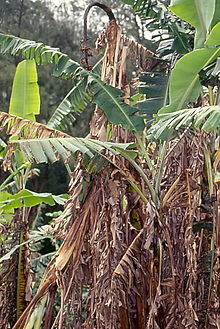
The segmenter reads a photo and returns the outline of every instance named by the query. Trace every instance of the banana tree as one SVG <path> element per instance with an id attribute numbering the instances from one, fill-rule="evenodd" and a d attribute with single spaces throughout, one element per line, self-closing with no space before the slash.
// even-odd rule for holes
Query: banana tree
<path id="1" fill-rule="evenodd" d="M 60 204 L 64 202 L 61 198 L 47 194 L 39 194 L 25 189 L 26 183 L 30 174 L 34 171 L 31 167 L 31 162 L 25 161 L 19 149 L 15 149 L 12 154 L 12 161 L 9 169 L 6 157 L 3 163 L 5 168 L 10 170 L 10 174 L 0 186 L 0 206 L 1 218 L 0 220 L 2 229 L 1 236 L 1 263 L 0 267 L 1 277 L 1 296 L 0 321 L 3 328 L 10 327 L 14 324 L 25 308 L 31 296 L 32 291 L 31 287 L 32 277 L 32 272 L 30 264 L 30 252 L 27 246 L 30 225 L 29 220 L 31 207 L 44 203 L 52 205 L 58 202 Z M 37 74 L 35 60 L 23 60 L 18 65 L 15 74 L 9 108 L 9 114 L 3 113 L 2 112 L 1 121 L 6 114 L 10 119 L 8 122 L 9 129 L 13 130 L 18 122 L 17 114 L 28 120 L 24 120 L 22 124 L 23 133 L 27 135 L 31 127 L 35 120 L 35 115 L 39 114 L 40 108 L 40 103 L 39 88 L 37 82 Z M 4 157 L 7 149 L 7 144 L 3 143 L 1 152 Z M 15 133 L 13 138 L 19 138 Z M 13 190 L 12 194 L 6 190 Z M 12 256 L 11 260 L 7 255 Z"/>
<path id="2" fill-rule="evenodd" d="M 207 150 L 207 140 L 209 136 L 186 129 L 179 138 L 166 141 L 158 145 L 153 142 L 146 145 L 145 136 L 140 134 L 143 129 L 143 117 L 141 125 L 136 113 L 143 105 L 138 104 L 135 111 L 121 104 L 115 96 L 122 96 L 116 87 L 123 87 L 127 92 L 124 96 L 129 96 L 124 66 L 127 55 L 127 47 L 133 43 L 120 35 L 120 28 L 111 19 L 106 36 L 113 36 L 107 43 L 107 48 L 104 60 L 103 77 L 114 86 L 108 86 L 93 73 L 78 66 L 76 70 L 72 70 L 75 64 L 63 57 L 64 65 L 60 71 L 62 54 L 48 48 L 48 57 L 55 65 L 55 74 L 75 74 L 79 81 L 84 80 L 94 102 L 102 109 L 111 123 L 122 125 L 127 131 L 118 126 L 110 125 L 100 109 L 96 109 L 91 125 L 91 136 L 97 140 L 81 140 L 72 138 L 20 141 L 16 142 L 30 159 L 37 161 L 55 161 L 58 154 L 67 160 L 70 152 L 81 152 L 83 158 L 79 157 L 70 186 L 71 197 L 56 225 L 56 236 L 64 239 L 62 246 L 48 266 L 42 283 L 38 291 L 16 324 L 13 328 L 50 328 L 55 292 L 59 288 L 61 292 L 61 307 L 52 326 L 70 325 L 86 328 L 118 328 L 119 324 L 124 328 L 199 328 L 203 327 L 218 328 L 219 318 L 218 311 L 218 268 L 216 232 L 220 232 L 216 221 L 216 202 L 212 195 L 218 181 L 213 184 L 210 154 Z M 173 69 L 170 80 L 170 99 L 164 103 L 170 109 L 181 109 L 190 101 L 197 101 L 199 87 L 198 74 L 205 66 L 214 62 L 218 52 L 218 47 L 198 49 L 182 57 Z M 104 140 L 134 142 L 134 136 L 131 131 L 135 132 L 138 149 L 133 145 L 109 144 Z M 39 63 L 44 59 L 44 52 L 36 54 L 36 44 L 28 45 L 33 48 L 32 54 Z M 190 63 L 194 66 L 191 73 L 183 75 L 183 83 L 178 79 L 177 72 L 184 73 Z M 208 112 L 207 107 L 202 113 L 209 118 L 209 127 L 215 120 L 209 113 L 217 111 L 213 108 Z M 111 99 L 111 112 L 105 110 L 105 103 L 103 93 Z M 148 53 L 148 72 L 153 67 L 154 55 Z M 174 119 L 181 123 L 178 116 L 170 119 L 168 128 L 175 128 Z M 204 117 L 197 110 L 199 126 L 204 128 L 202 122 Z M 195 51 L 201 56 L 201 61 L 195 61 Z M 162 135 L 152 128 L 153 134 L 162 139 Z M 219 154 L 216 153 L 215 166 L 219 163 Z M 117 119 L 111 118 L 117 108 Z M 191 86 L 197 87 L 193 95 Z M 20 48 L 23 41 L 17 40 L 16 45 L 20 43 Z M 29 56 L 28 48 L 24 56 Z M 177 90 L 181 86 L 181 95 Z M 185 118 L 184 124 L 190 123 Z M 37 144 L 40 152 L 36 153 Z M 205 163 L 208 174 L 205 174 Z M 168 137 L 173 136 L 170 131 Z"/>
<path id="3" fill-rule="evenodd" d="M 103 146 L 101 142 L 88 140 L 83 141 L 71 138 L 66 139 L 65 138 L 53 140 L 41 140 L 42 146 L 34 150 L 34 146 L 35 140 L 29 140 L 30 146 L 23 145 L 26 150 L 29 148 L 30 152 L 34 157 L 39 155 L 38 160 L 40 162 L 50 160 L 54 161 L 56 154 L 62 155 L 63 159 L 68 159 L 69 153 L 81 151 L 87 158 L 92 156 L 92 160 L 87 163 L 87 170 L 93 172 L 95 167 L 98 173 L 100 169 L 97 168 L 97 159 L 94 159 L 93 152 L 105 159 L 101 169 L 109 174 L 109 170 L 106 166 L 106 161 L 108 161 L 108 154 L 102 154 L 103 147 L 115 157 L 121 152 L 134 162 L 133 159 L 135 152 L 126 150 L 127 146 L 126 144 L 122 146 L 117 143 L 113 145 L 106 143 Z M 125 128 L 138 132 L 143 130 L 144 126 L 144 120 L 139 116 L 134 116 L 138 109 L 133 108 L 122 100 L 123 93 L 119 90 L 102 82 L 95 73 L 87 71 L 78 66 L 77 68 L 80 73 L 76 72 L 76 78 L 81 78 L 83 82 L 92 94 L 94 103 L 103 108 L 108 115 L 110 122 L 115 123 L 119 123 Z M 30 134 L 42 135 L 42 131 L 48 130 L 48 128 L 38 131 L 37 129 L 33 130 L 34 123 L 30 123 L 30 128 L 26 133 L 24 128 L 24 120 L 10 116 L 6 114 L 2 114 L 2 119 L 3 125 L 7 127 L 9 133 L 12 132 L 9 121 L 16 120 L 17 124 L 16 127 L 17 132 L 21 135 L 25 133 L 30 136 Z M 37 302 L 37 308 L 38 312 L 33 313 L 28 320 L 29 326 L 38 325 L 40 319 L 43 315 L 44 306 L 47 298 L 52 301 L 52 294 L 47 296 L 41 296 L 39 304 Z M 120 165 L 111 160 L 111 162 L 129 183 L 134 191 L 131 194 L 138 192 L 143 200 L 148 202 L 132 175 L 128 175 L 128 171 L 123 169 Z M 120 29 L 115 23 L 111 23 L 112 27 L 118 34 L 118 38 L 116 48 L 120 51 L 119 55 L 123 60 L 126 56 L 126 47 L 120 48 Z M 111 133 L 113 139 L 120 138 L 120 133 L 124 134 L 123 130 L 119 129 L 118 133 L 113 126 Z M 140 56 L 145 54 L 153 58 L 154 55 L 139 45 Z M 123 67 L 115 68 L 114 76 L 120 72 L 121 78 L 124 81 Z M 60 65 L 60 61 L 67 58 L 61 54 L 55 66 L 56 75 Z M 111 60 L 115 60 L 114 57 L 105 63 L 105 71 L 109 70 L 111 65 Z M 107 123 L 106 119 L 103 117 L 101 124 L 104 132 Z M 72 253 L 72 246 L 65 258 L 64 262 L 68 262 L 68 258 Z M 148 183 L 148 186 L 153 190 L 149 181 L 142 170 L 142 175 Z M 136 44 L 129 41 L 130 47 L 135 49 Z M 88 200 L 88 196 L 82 193 L 81 198 Z M 84 181 L 86 191 L 90 187 Z M 158 59 L 151 58 L 152 64 Z M 128 139 L 134 138 L 129 136 L 130 132 L 127 132 Z M 65 69 L 62 66 L 62 73 L 58 74 L 64 74 Z M 97 109 L 95 115 L 99 115 L 99 109 Z M 122 181 L 125 190 L 127 184 Z M 95 129 L 93 129 L 92 135 L 95 136 Z M 78 84 L 74 91 L 78 92 Z M 109 53 L 110 44 L 108 44 L 108 55 Z M 16 47 L 20 43 L 16 40 Z M 106 100 L 108 100 L 108 106 L 106 106 Z M 53 152 L 56 148 L 56 152 L 53 156 Z M 101 177 L 104 177 L 105 173 L 102 173 Z M 95 187 L 94 193 L 96 193 L 97 187 Z M 38 61 L 37 55 L 34 60 Z M 149 160 L 146 152 L 145 157 Z M 49 316 L 47 321 L 51 321 Z M 46 281 L 45 287 L 48 287 Z M 106 54 L 105 59 L 109 56 Z M 54 290 L 55 286 L 50 289 Z M 40 47 L 36 47 L 38 51 Z M 36 317 L 38 313 L 38 321 Z M 111 112 L 115 112 L 115 115 Z M 68 63 L 66 66 L 69 67 Z"/>

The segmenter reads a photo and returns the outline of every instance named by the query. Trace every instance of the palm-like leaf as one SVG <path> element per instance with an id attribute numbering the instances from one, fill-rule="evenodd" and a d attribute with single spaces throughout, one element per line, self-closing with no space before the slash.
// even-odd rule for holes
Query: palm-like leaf
<path id="1" fill-rule="evenodd" d="M 50 63 L 54 64 L 54 69 L 53 74 L 58 77 L 78 77 L 78 81 L 83 81 L 88 79 L 89 83 L 86 87 L 86 93 L 93 93 L 94 97 L 94 103 L 98 104 L 105 113 L 109 121 L 114 124 L 121 124 L 123 128 L 133 130 L 137 132 L 139 131 L 143 131 L 144 127 L 144 123 L 143 119 L 135 114 L 138 108 L 134 108 L 123 102 L 123 92 L 116 88 L 107 85 L 101 81 L 98 75 L 93 72 L 88 71 L 84 69 L 76 62 L 69 58 L 69 56 L 60 52 L 59 49 L 46 46 L 44 44 L 7 35 L 0 34 L 0 53 L 9 53 L 12 55 L 17 55 L 19 54 L 26 59 L 35 59 L 37 64 L 43 64 Z M 70 100 L 77 99 L 76 95 L 79 95 L 80 86 L 78 84 L 78 88 L 74 89 L 65 100 L 57 113 L 60 118 L 66 115 Z M 80 103 L 82 100 L 82 95 L 80 95 Z M 85 98 L 83 94 L 83 102 Z"/>
<path id="2" fill-rule="evenodd" d="M 133 143 L 118 143 L 104 142 L 96 140 L 81 138 L 76 138 L 72 137 L 70 138 L 55 138 L 33 139 L 14 141 L 10 142 L 13 145 L 19 146 L 24 154 L 28 159 L 30 161 L 38 163 L 44 163 L 55 162 L 61 158 L 65 161 L 69 159 L 71 155 L 79 153 L 88 158 L 92 159 L 95 154 L 99 154 L 106 149 L 110 151 L 114 154 L 120 154 L 120 149 L 125 150 L 130 147 L 134 145 Z M 133 157 L 134 151 L 126 151 L 131 153 Z"/>
<path id="3" fill-rule="evenodd" d="M 79 114 L 84 111 L 89 102 L 91 102 L 92 98 L 92 94 L 91 90 L 89 90 L 87 81 L 88 81 L 87 77 L 83 75 L 80 80 L 68 93 L 59 105 L 48 122 L 47 125 L 50 127 L 57 129 L 61 129 L 65 126 L 66 122 L 69 122 L 72 118 L 71 122 L 75 120 L 74 112 Z M 93 67 L 92 72 L 98 75 L 101 73 L 101 69 L 102 59 Z"/>
<path id="4" fill-rule="evenodd" d="M 198 49 L 191 52 L 185 55 L 176 62 L 175 66 L 172 71 L 170 77 L 170 83 L 169 87 L 170 95 L 170 104 L 160 109 L 159 113 L 168 113 L 173 111 L 177 111 L 183 109 L 187 103 L 192 102 L 196 102 L 201 91 L 201 84 L 199 80 L 199 74 L 202 69 L 206 67 L 210 64 L 219 56 L 220 52 L 220 47 L 215 47 L 209 48 Z"/>
<path id="5" fill-rule="evenodd" d="M 34 59 L 38 65 L 50 63 L 54 64 L 54 75 L 58 77 L 62 75 L 67 77 L 72 75 L 80 66 L 77 62 L 73 61 L 69 56 L 60 52 L 59 48 L 55 48 L 47 46 L 42 43 L 28 40 L 17 37 L 10 35 L 0 34 L 0 52 L 4 54 L 9 53 L 14 56 L 17 55 L 21 55 L 25 59 Z"/>
<path id="6" fill-rule="evenodd" d="M 138 109 L 129 105 L 125 103 L 123 98 L 124 94 L 120 89 L 112 87 L 113 86 L 108 85 L 99 79 L 97 75 L 90 73 L 91 79 L 90 87 L 93 92 L 94 97 L 93 98 L 93 102 L 99 106 L 105 113 L 108 119 L 111 123 L 116 124 L 120 123 L 124 129 L 127 129 L 139 132 L 144 130 L 144 123 L 143 119 L 139 116 L 135 115 Z"/>
<path id="7" fill-rule="evenodd" d="M 153 199 L 155 199 L 155 192 L 152 185 L 143 171 L 142 168 L 137 165 L 134 159 L 137 155 L 137 150 L 131 150 L 136 145 L 133 143 L 120 143 L 104 142 L 96 140 L 81 138 L 58 138 L 36 139 L 13 141 L 12 140 L 11 145 L 18 146 L 20 147 L 25 157 L 30 161 L 38 163 L 45 163 L 54 162 L 60 159 L 64 161 L 68 161 L 71 155 L 77 155 L 79 152 L 83 157 L 86 170 L 90 173 L 96 173 L 103 169 L 108 162 L 114 165 L 127 180 L 144 201 L 144 203 L 148 201 L 138 186 L 130 176 L 128 173 L 118 166 L 117 162 L 113 161 L 111 157 L 107 156 L 106 151 L 114 155 L 121 155 L 127 159 L 143 177 L 148 187 Z"/>
<path id="8" fill-rule="evenodd" d="M 177 130 L 181 127 L 187 127 L 192 126 L 197 129 L 201 129 L 207 132 L 218 131 L 220 130 L 220 105 L 212 106 L 201 107 L 189 109 L 180 110 L 175 112 L 163 114 L 159 114 L 159 121 L 150 128 L 149 132 L 151 138 L 157 139 L 161 138 L 162 139 L 166 139 L 170 134 L 173 130 Z"/>
<path id="9" fill-rule="evenodd" d="M 84 80 L 79 81 L 77 85 L 72 88 L 59 105 L 51 117 L 47 124 L 47 125 L 52 128 L 59 129 L 63 127 L 72 114 L 73 120 L 75 119 L 73 112 L 77 113 L 81 113 L 86 107 L 89 102 L 91 102 L 92 97 L 92 93 L 88 91 L 87 84 L 87 79 L 82 79 Z"/>

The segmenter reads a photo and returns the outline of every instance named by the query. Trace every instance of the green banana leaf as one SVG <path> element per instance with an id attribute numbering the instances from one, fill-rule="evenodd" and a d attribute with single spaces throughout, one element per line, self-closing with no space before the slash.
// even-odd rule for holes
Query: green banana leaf
<path id="1" fill-rule="evenodd" d="M 36 65 L 34 59 L 30 60 L 24 60 L 18 64 L 15 74 L 10 102 L 9 111 L 10 114 L 19 116 L 30 120 L 35 121 L 35 115 L 38 115 L 40 112 L 40 100 L 39 87 L 37 82 L 38 80 Z"/>
<path id="2" fill-rule="evenodd" d="M 220 0 L 216 0 L 215 9 L 214 17 L 213 18 L 212 23 L 212 27 L 213 27 L 219 22 L 220 12 Z"/>
<path id="3" fill-rule="evenodd" d="M 213 45 L 219 46 L 220 44 L 220 22 L 218 22 L 213 28 L 210 33 L 205 43 L 206 46 L 215 46 Z"/>
<path id="4" fill-rule="evenodd" d="M 67 194 L 59 195 L 54 195 L 50 193 L 38 193 L 31 191 L 27 189 L 24 189 L 13 195 L 5 191 L 1 191 L 0 194 L 0 210 L 4 212 L 9 212 L 13 213 L 15 208 L 26 207 L 30 207 L 44 203 L 48 204 L 51 206 L 55 205 L 56 203 L 59 204 L 63 205 L 68 196 Z"/>
<path id="5" fill-rule="evenodd" d="M 168 139 L 173 131 L 181 131 L 180 128 L 186 129 L 188 127 L 193 127 L 196 129 L 201 129 L 208 133 L 215 131 L 218 133 L 220 132 L 220 108 L 219 104 L 214 106 L 207 106 L 189 109 L 185 109 L 178 111 L 170 113 L 159 114 L 159 121 L 152 125 L 148 132 L 149 133 L 148 137 L 151 139 Z"/>
<path id="6" fill-rule="evenodd" d="M 215 48 L 210 48 L 198 49 L 191 52 L 185 55 L 179 60 L 177 62 L 174 68 L 171 73 L 170 80 L 170 89 L 169 87 L 170 95 L 170 104 L 160 109 L 159 113 L 167 113 L 180 110 L 185 107 L 186 107 L 188 102 L 195 102 L 200 94 L 201 89 L 201 85 L 199 81 L 199 72 L 204 68 L 214 61 L 220 54 L 220 46 Z"/>
<path id="7" fill-rule="evenodd" d="M 71 154 L 81 153 L 85 158 L 92 159 L 95 154 L 100 154 L 103 150 L 108 149 L 114 154 L 119 154 L 118 150 L 122 149 L 125 150 L 130 148 L 135 145 L 132 143 L 119 143 L 103 142 L 101 141 L 83 138 L 76 138 L 72 137 L 70 138 L 50 138 L 32 139 L 11 141 L 11 145 L 14 145 L 15 147 L 19 146 L 24 155 L 32 162 L 40 163 L 44 163 L 55 162 L 61 158 L 64 161 L 68 160 Z M 133 157 L 133 151 L 128 149 L 128 152 L 131 152 Z"/>
<path id="8" fill-rule="evenodd" d="M 196 30 L 194 45 L 194 49 L 202 48 L 209 32 L 211 25 L 215 12 L 216 0 L 172 0 L 169 9 L 177 16 L 191 24 Z"/>
<path id="9" fill-rule="evenodd" d="M 86 109 L 87 105 L 91 102 L 92 98 L 92 91 L 87 88 L 88 82 L 87 76 L 80 76 L 79 80 L 63 99 L 54 112 L 47 124 L 50 127 L 56 129 L 61 129 L 59 130 L 65 129 L 66 123 L 73 122 L 76 120 L 75 114 L 80 114 Z M 101 74 L 101 68 L 103 60 L 102 58 L 93 66 L 92 72 L 100 76 Z"/>
<path id="10" fill-rule="evenodd" d="M 135 114 L 138 110 L 138 109 L 129 105 L 125 103 L 123 98 L 124 94 L 121 90 L 113 87 L 103 82 L 94 74 L 90 72 L 91 80 L 91 88 L 93 92 L 93 102 L 99 106 L 104 112 L 108 119 L 112 124 L 121 124 L 124 129 L 128 129 L 137 132 L 143 131 L 145 126 L 143 118 Z"/>

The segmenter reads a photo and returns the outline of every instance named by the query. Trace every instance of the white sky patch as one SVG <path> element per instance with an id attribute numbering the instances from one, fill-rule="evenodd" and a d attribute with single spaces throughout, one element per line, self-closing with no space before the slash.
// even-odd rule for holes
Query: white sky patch
<path id="1" fill-rule="evenodd" d="M 66 11 L 71 15 L 72 11 L 71 0 L 45 0 L 46 4 L 51 8 L 54 13 L 54 17 L 59 20 L 60 16 L 59 17 L 60 13 L 55 11 L 53 9 L 57 8 L 61 6 L 65 6 Z M 152 33 L 145 28 L 144 29 L 144 37 L 149 40 L 152 39 Z M 101 20 L 102 23 L 106 24 L 108 23 L 108 19 L 107 15 L 103 15 L 100 17 L 99 15 L 98 20 Z M 79 5 L 85 5 L 85 0 L 75 0 L 75 2 Z M 141 30 L 141 20 L 138 15 L 136 17 L 138 24 Z M 79 21 L 82 21 L 84 13 L 82 12 L 78 17 Z M 99 25 L 99 21 L 95 22 Z"/>

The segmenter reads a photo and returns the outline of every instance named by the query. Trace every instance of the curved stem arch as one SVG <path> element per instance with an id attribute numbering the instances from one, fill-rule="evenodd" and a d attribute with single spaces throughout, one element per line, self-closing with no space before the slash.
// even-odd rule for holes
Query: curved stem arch
<path id="1" fill-rule="evenodd" d="M 84 54 L 84 56 L 82 60 L 82 62 L 85 66 L 86 69 L 91 69 L 91 67 L 88 62 L 88 59 L 91 55 L 89 51 L 90 49 L 86 44 L 88 40 L 88 15 L 92 7 L 96 6 L 104 10 L 104 11 L 107 15 L 109 19 L 109 21 L 114 20 L 115 20 L 115 17 L 111 9 L 105 5 L 98 2 L 94 2 L 90 4 L 89 4 L 86 9 L 84 15 L 84 38 L 82 41 L 82 47 L 81 49 Z"/>

